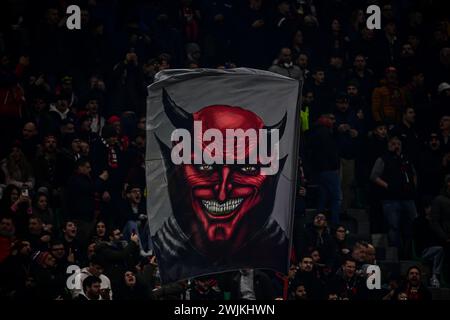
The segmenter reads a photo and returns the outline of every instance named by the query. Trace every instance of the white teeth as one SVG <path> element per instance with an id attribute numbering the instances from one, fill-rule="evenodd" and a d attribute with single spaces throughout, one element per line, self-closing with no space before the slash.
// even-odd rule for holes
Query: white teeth
<path id="1" fill-rule="evenodd" d="M 214 215 L 225 215 L 233 211 L 242 203 L 243 199 L 244 198 L 235 198 L 225 201 L 227 202 L 221 203 L 215 200 L 202 200 L 202 203 L 209 213 L 213 214 Z"/>

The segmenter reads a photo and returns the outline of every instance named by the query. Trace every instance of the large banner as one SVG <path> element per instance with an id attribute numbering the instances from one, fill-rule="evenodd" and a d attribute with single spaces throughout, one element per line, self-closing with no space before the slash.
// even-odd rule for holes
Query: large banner
<path id="1" fill-rule="evenodd" d="M 194 70 L 169 70 L 158 73 L 155 83 L 150 86 L 147 104 L 147 139 L 146 172 L 150 229 L 162 281 L 166 283 L 202 275 L 246 268 L 262 268 L 287 273 L 294 205 L 299 123 L 297 103 L 299 92 L 299 82 L 273 73 L 258 70 L 238 68 L 231 70 L 198 69 Z"/>

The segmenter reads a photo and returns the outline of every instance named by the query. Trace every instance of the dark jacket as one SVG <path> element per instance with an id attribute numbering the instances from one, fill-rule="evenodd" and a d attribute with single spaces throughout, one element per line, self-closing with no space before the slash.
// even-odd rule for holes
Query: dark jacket
<path id="1" fill-rule="evenodd" d="M 77 219 L 89 222 L 94 220 L 95 204 L 95 193 L 100 189 L 94 180 L 88 176 L 76 174 L 69 179 L 66 190 L 65 195 L 67 202 L 67 210 L 69 218 Z"/>
<path id="2" fill-rule="evenodd" d="M 95 252 L 98 258 L 105 263 L 105 270 L 104 274 L 109 277 L 113 288 L 119 286 L 123 281 L 123 275 L 129 268 L 133 268 L 139 263 L 139 246 L 131 240 L 129 243 L 123 246 L 109 242 L 102 242 L 96 245 Z"/>
<path id="3" fill-rule="evenodd" d="M 311 134 L 308 138 L 308 141 L 310 153 L 310 162 L 313 170 L 317 173 L 328 171 L 338 170 L 340 166 L 339 163 L 338 148 L 335 140 L 331 130 L 323 125 L 317 125 L 312 129 Z"/>
<path id="4" fill-rule="evenodd" d="M 340 157 L 346 159 L 355 159 L 358 154 L 360 147 L 361 136 L 363 132 L 363 125 L 362 121 L 358 119 L 354 111 L 349 108 L 346 112 L 342 112 L 337 109 L 334 113 L 336 120 L 335 126 L 338 127 L 342 124 L 346 124 L 358 132 L 358 136 L 354 138 L 350 136 L 349 131 L 343 132 L 336 131 L 336 139 Z"/>
<path id="5" fill-rule="evenodd" d="M 301 246 L 300 246 L 299 250 L 300 256 L 305 254 L 309 254 L 309 251 L 313 248 L 318 249 L 320 254 L 321 260 L 324 263 L 328 266 L 333 266 L 336 255 L 336 244 L 329 231 L 325 230 L 321 235 L 314 227 L 315 226 L 309 225 L 302 234 L 301 239 L 299 242 Z"/>
<path id="6" fill-rule="evenodd" d="M 380 178 L 388 184 L 388 189 L 380 189 L 380 198 L 383 200 L 412 200 L 415 196 L 415 184 L 414 180 L 416 175 L 414 167 L 407 158 L 403 155 L 398 156 L 391 152 L 387 152 L 381 157 L 377 159 L 371 174 L 371 180 L 374 181 L 378 178 Z"/>
<path id="7" fill-rule="evenodd" d="M 291 288 L 295 293 L 295 290 L 298 286 L 303 284 L 307 293 L 308 300 L 321 300 L 325 298 L 325 293 L 324 286 L 320 279 L 316 276 L 316 272 L 314 270 L 310 272 L 303 272 L 299 270 L 296 274 L 295 278 L 291 284 Z"/>
<path id="8" fill-rule="evenodd" d="M 403 153 L 416 165 L 417 165 L 421 145 L 418 134 L 414 127 L 407 127 L 404 123 L 400 123 L 391 130 L 390 135 L 393 136 L 397 136 L 401 140 Z"/>
<path id="9" fill-rule="evenodd" d="M 333 291 L 342 299 L 355 300 L 366 300 L 367 298 L 368 292 L 364 278 L 359 276 L 355 275 L 351 278 L 346 278 L 338 272 L 334 278 L 330 280 L 329 287 L 330 292 Z"/>

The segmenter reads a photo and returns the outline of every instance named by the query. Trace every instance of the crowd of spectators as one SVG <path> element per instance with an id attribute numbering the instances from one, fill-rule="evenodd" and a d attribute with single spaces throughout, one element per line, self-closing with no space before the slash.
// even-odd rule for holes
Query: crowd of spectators
<path id="1" fill-rule="evenodd" d="M 439 288 L 448 277 L 450 250 L 450 22 L 442 1 L 426 0 L 411 1 L 233 0 L 135 0 L 37 1 L 1 1 L 0 14 L 0 299 L 65 299 L 86 300 L 111 299 L 189 299 L 193 300 L 244 299 L 414 300 L 431 299 L 430 286 Z M 291 267 L 287 277 L 271 271 L 247 269 L 162 285 L 149 234 L 145 198 L 153 196 L 145 182 L 146 101 L 147 89 L 158 71 L 173 68 L 199 68 L 222 68 L 249 67 L 268 70 L 300 81 L 302 88 L 300 160 Z M 400 259 L 430 263 L 432 271 L 426 277 L 419 266 L 411 266 L 404 275 L 392 272 L 380 290 L 366 289 L 367 266 L 377 264 L 377 251 L 370 238 L 360 239 L 348 225 L 351 210 L 357 208 L 369 212 L 371 233 L 387 233 L 389 246 L 398 248 Z M 66 6 L 77 3 L 81 8 L 81 30 L 66 29 Z M 381 7 L 381 30 L 367 29 L 365 8 L 372 3 Z"/>

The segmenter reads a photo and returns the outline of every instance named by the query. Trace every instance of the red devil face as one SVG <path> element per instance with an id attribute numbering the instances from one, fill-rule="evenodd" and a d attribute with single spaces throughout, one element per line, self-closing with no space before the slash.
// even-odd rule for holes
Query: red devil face
<path id="1" fill-rule="evenodd" d="M 278 175 L 261 175 L 261 165 L 259 161 L 254 164 L 229 164 L 224 159 L 230 156 L 229 151 L 225 149 L 226 141 L 222 142 L 224 149 L 212 151 L 221 154 L 224 162 L 209 164 L 182 164 L 175 166 L 175 181 L 176 185 L 174 197 L 179 197 L 184 193 L 186 198 L 182 205 L 189 208 L 174 208 L 174 214 L 183 230 L 192 238 L 197 248 L 203 251 L 217 250 L 218 246 L 223 247 L 228 247 L 233 251 L 241 247 L 250 236 L 264 225 L 272 210 Z M 175 104 L 164 90 L 163 95 L 163 100 L 166 113 L 173 124 L 178 128 L 184 128 L 193 133 L 193 145 L 197 144 L 201 150 L 207 149 L 211 143 L 205 142 L 202 138 L 205 131 L 209 129 L 219 130 L 225 138 L 227 129 L 257 130 L 266 128 L 284 130 L 285 118 L 278 124 L 270 128 L 264 126 L 262 119 L 252 112 L 239 107 L 219 105 L 208 106 L 192 114 L 187 113 Z M 238 155 L 235 147 L 233 158 L 246 157 L 258 147 L 257 143 L 245 143 L 244 155 Z M 193 128 L 194 123 L 202 122 L 202 132 L 196 132 Z M 215 252 L 220 255 L 225 252 Z"/>

